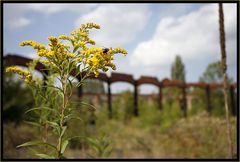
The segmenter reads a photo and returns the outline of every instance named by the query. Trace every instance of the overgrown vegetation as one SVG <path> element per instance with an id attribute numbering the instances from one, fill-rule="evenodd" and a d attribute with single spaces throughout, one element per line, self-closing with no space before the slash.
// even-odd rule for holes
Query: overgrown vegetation
<path id="1" fill-rule="evenodd" d="M 148 96 L 139 96 L 139 117 L 135 117 L 133 111 L 133 93 L 130 91 L 121 92 L 118 96 L 113 96 L 113 118 L 109 121 L 108 116 L 107 97 L 84 96 L 82 100 L 85 104 L 79 104 L 79 99 L 77 95 L 77 89 L 73 89 L 73 95 L 69 107 L 75 107 L 74 112 L 75 117 L 64 124 L 69 128 L 64 136 L 69 137 L 76 136 L 80 138 L 73 138 L 68 142 L 69 149 L 65 151 L 64 155 L 69 158 L 172 158 L 224 158 L 228 156 L 226 134 L 222 133 L 226 129 L 224 117 L 223 96 L 222 90 L 218 89 L 211 91 L 212 116 L 210 117 L 206 111 L 207 110 L 205 89 L 197 88 L 189 90 L 188 93 L 196 94 L 191 106 L 188 110 L 188 118 L 184 119 L 181 107 L 181 100 L 177 101 L 177 97 L 181 94 L 181 90 L 177 88 L 164 88 L 163 95 L 167 97 L 163 102 L 163 110 L 159 111 L 158 99 L 158 95 Z M 3 136 L 4 158 L 36 158 L 35 153 L 42 151 L 42 149 L 34 146 L 29 149 L 16 149 L 16 146 L 24 142 L 38 137 L 41 130 L 31 126 L 22 121 L 25 119 L 36 121 L 36 113 L 22 113 L 30 108 L 32 103 L 26 101 L 32 101 L 31 96 L 31 91 L 23 84 L 11 75 L 6 74 L 4 78 L 5 79 L 4 86 L 6 97 L 4 101 L 4 111 L 8 112 L 4 119 L 4 132 Z M 85 92 L 103 93 L 103 83 L 96 81 L 89 81 L 85 85 Z M 231 116 L 231 124 L 233 128 L 233 143 L 236 143 L 236 118 Z M 19 105 L 19 100 L 28 95 L 29 99 Z M 47 140 L 52 143 L 56 142 L 54 136 L 50 135 Z M 47 93 L 45 95 L 52 93 L 51 89 L 45 89 Z M 22 111 L 7 111 L 16 108 Z M 236 145 L 234 145 L 234 153 L 236 157 Z M 94 105 L 96 111 L 94 111 L 90 105 Z M 20 118 L 11 118 L 11 116 L 22 117 Z M 19 125 L 13 124 L 17 121 Z M 11 89 L 10 94 L 7 89 Z M 94 89 L 90 88 L 94 85 Z M 42 102 L 41 98 L 38 102 Z"/>
<path id="2" fill-rule="evenodd" d="M 122 158 L 201 158 L 222 158 L 227 157 L 227 152 L 226 148 L 227 144 L 226 138 L 224 133 L 219 133 L 225 131 L 224 110 L 223 105 L 220 104 L 222 97 L 212 93 L 212 99 L 216 101 L 212 103 L 214 114 L 210 118 L 206 111 L 206 106 L 204 98 L 205 94 L 205 90 L 199 89 L 203 99 L 202 101 L 200 96 L 193 101 L 192 107 L 188 112 L 188 118 L 184 120 L 180 106 L 174 97 L 164 100 L 163 111 L 159 111 L 158 97 L 139 97 L 139 117 L 133 116 L 133 93 L 129 91 L 122 92 L 119 96 L 113 97 L 113 119 L 108 120 L 107 97 L 102 97 L 98 101 L 92 97 L 82 97 L 84 102 L 95 105 L 97 111 L 89 111 L 88 105 L 78 105 L 75 114 L 82 120 L 74 119 L 67 123 L 68 129 L 66 136 L 77 136 L 88 137 L 95 140 L 72 139 L 69 144 L 70 149 L 65 151 L 65 155 L 70 158 L 99 158 L 103 157 Z M 4 124 L 4 157 L 9 158 L 35 158 L 34 153 L 31 149 L 16 149 L 16 146 L 26 141 L 38 137 L 38 130 L 22 122 L 17 128 L 10 122 Z M 232 116 L 231 121 L 234 128 L 233 138 L 236 142 L 236 119 Z M 73 103 L 80 100 L 75 94 L 72 99 Z M 49 141 L 54 141 L 54 137 L 49 137 Z M 165 93 L 171 92 L 170 87 Z M 24 118 L 30 115 L 25 114 Z"/>

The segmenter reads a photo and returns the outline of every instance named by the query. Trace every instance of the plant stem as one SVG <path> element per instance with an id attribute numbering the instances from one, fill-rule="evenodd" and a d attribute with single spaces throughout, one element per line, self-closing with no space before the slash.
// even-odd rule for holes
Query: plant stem
<path id="1" fill-rule="evenodd" d="M 62 85 L 63 95 L 62 107 L 60 111 L 61 111 L 60 120 L 60 129 L 62 132 L 64 125 L 64 112 L 67 106 L 68 100 L 69 99 L 67 95 L 67 81 L 68 75 L 64 75 L 62 76 L 61 77 L 61 81 Z M 61 153 L 62 141 L 62 137 L 61 132 L 58 140 L 58 158 L 60 159 L 62 154 Z"/>
<path id="2" fill-rule="evenodd" d="M 220 38 L 221 56 L 222 67 L 224 78 L 224 96 L 226 117 L 227 129 L 227 135 L 229 146 L 229 157 L 232 158 L 233 158 L 233 142 L 231 137 L 232 133 L 231 128 L 229 116 L 228 98 L 228 81 L 227 72 L 226 74 L 227 69 L 226 58 L 227 60 L 225 45 L 225 39 L 224 22 L 224 15 L 223 10 L 222 3 L 219 3 L 219 24 Z"/>

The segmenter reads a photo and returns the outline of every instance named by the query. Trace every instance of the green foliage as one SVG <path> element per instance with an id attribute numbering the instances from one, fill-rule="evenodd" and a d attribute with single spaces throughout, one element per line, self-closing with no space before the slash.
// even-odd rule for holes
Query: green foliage
<path id="1" fill-rule="evenodd" d="M 92 154 L 88 154 L 89 158 L 105 158 L 110 156 L 112 150 L 111 147 L 111 142 L 105 134 L 103 134 L 103 135 L 97 138 L 87 138 L 87 141 L 92 145 L 94 150 Z"/>
<path id="2" fill-rule="evenodd" d="M 118 110 L 118 118 L 108 119 L 108 113 L 107 104 L 105 103 L 94 111 L 96 122 L 94 126 L 89 123 L 89 117 L 92 115 L 87 106 L 79 104 L 81 108 L 72 100 L 71 107 L 76 106 L 74 113 L 83 120 L 73 119 L 68 121 L 66 125 L 67 129 L 63 140 L 62 149 L 65 153 L 60 158 L 108 158 L 170 158 L 223 158 L 227 157 L 227 151 L 226 149 L 227 143 L 225 131 L 225 119 L 213 114 L 210 118 L 207 114 L 204 101 L 200 104 L 202 100 L 197 100 L 193 102 L 192 109 L 188 111 L 188 119 L 182 117 L 181 111 L 174 98 L 171 105 L 165 100 L 162 112 L 158 108 L 158 104 L 157 97 L 150 99 L 144 97 L 140 97 L 139 104 L 140 117 L 131 117 L 131 119 L 124 123 L 124 107 Z M 27 125 L 21 125 L 17 128 L 11 127 L 3 129 L 10 134 L 5 135 L 4 139 L 9 142 L 10 137 L 14 138 L 18 144 L 22 143 L 28 139 L 30 140 L 36 137 L 27 134 L 34 131 L 35 136 L 38 136 L 37 132 L 32 130 L 34 128 Z M 37 152 L 28 158 L 37 157 L 50 159 L 57 155 L 50 146 L 41 145 L 41 147 L 33 145 L 28 148 L 35 148 Z M 7 152 L 8 157 L 26 158 L 26 153 L 22 153 L 23 149 L 13 149 Z M 237 141 L 236 130 L 236 118 L 232 117 L 233 135 L 234 141 Z M 120 97 L 113 99 L 113 105 L 119 104 L 124 95 Z M 57 142 L 54 137 L 47 140 L 52 144 Z M 46 146 L 47 151 L 40 156 L 38 152 L 43 152 Z M 127 100 L 122 100 L 121 105 L 126 105 Z M 18 151 L 21 155 L 10 155 Z M 105 133 L 108 135 L 104 138 L 100 135 Z M 112 152 L 108 157 L 105 152 Z M 205 91 L 200 89 L 203 96 Z M 85 98 L 83 101 L 88 102 Z M 7 146 L 4 143 L 4 148 Z M 236 150 L 236 145 L 233 149 Z"/>
<path id="3" fill-rule="evenodd" d="M 192 101 L 192 107 L 189 111 L 188 109 L 188 115 L 193 116 L 197 114 L 207 110 L 206 94 L 205 89 L 199 88 L 194 88 L 191 93 L 195 96 L 194 97 Z"/>
<path id="4" fill-rule="evenodd" d="M 27 87 L 26 87 L 24 83 L 17 78 L 16 79 L 16 75 L 7 73 L 4 73 L 3 82 L 3 120 L 4 122 L 9 121 L 13 121 L 17 124 L 18 124 L 22 121 L 24 116 L 24 112 L 33 106 L 33 98 L 31 92 L 31 90 Z"/>
<path id="5" fill-rule="evenodd" d="M 218 60 L 217 62 L 210 63 L 207 67 L 204 73 L 199 77 L 199 81 L 201 82 L 208 83 L 223 83 L 223 79 L 224 80 L 222 71 L 221 64 Z M 218 116 L 222 116 L 225 114 L 224 111 L 224 102 L 223 98 L 224 98 L 223 90 L 221 89 L 211 89 L 210 92 L 210 97 L 212 110 L 212 114 Z M 196 88 L 195 92 L 198 97 L 203 102 L 205 102 L 205 107 L 207 107 L 206 102 L 206 95 L 204 90 L 204 93 L 199 91 L 199 89 L 197 90 Z M 228 83 L 233 83 L 233 78 L 229 78 L 228 76 Z M 230 105 L 229 105 L 230 107 L 232 106 Z M 228 96 L 230 96 L 229 94 Z"/>
<path id="6" fill-rule="evenodd" d="M 205 71 L 199 79 L 200 82 L 211 83 L 223 83 L 223 75 L 221 66 L 221 62 L 217 61 L 217 62 L 210 63 L 207 67 Z M 233 78 L 227 78 L 229 79 L 228 81 L 229 83 L 233 83 Z"/>
<path id="7" fill-rule="evenodd" d="M 185 68 L 184 63 L 183 63 L 181 58 L 180 55 L 176 55 L 175 61 L 174 62 L 171 67 L 171 79 L 173 80 L 182 81 L 180 82 L 185 82 Z"/>
<path id="8" fill-rule="evenodd" d="M 83 89 L 83 93 L 89 92 L 92 93 L 104 93 L 104 87 L 103 82 L 99 81 L 100 80 L 86 79 L 84 82 Z"/>
<path id="9" fill-rule="evenodd" d="M 133 93 L 131 91 L 127 90 L 128 91 L 123 91 L 119 96 L 113 97 L 113 101 L 114 100 L 112 105 L 113 117 L 114 118 L 118 119 L 125 122 L 125 123 L 132 119 L 133 113 Z"/>

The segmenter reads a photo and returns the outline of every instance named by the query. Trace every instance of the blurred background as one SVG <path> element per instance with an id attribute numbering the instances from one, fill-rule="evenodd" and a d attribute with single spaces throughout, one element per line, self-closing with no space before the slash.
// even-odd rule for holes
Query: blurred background
<path id="1" fill-rule="evenodd" d="M 90 37 L 96 40 L 96 45 L 100 47 L 124 47 L 128 52 L 128 56 L 116 55 L 114 62 L 117 67 L 117 72 L 133 75 L 134 79 L 138 79 L 143 75 L 155 77 L 160 81 L 166 78 L 186 83 L 190 82 L 223 83 L 223 78 L 219 62 L 221 57 L 220 53 L 218 15 L 218 5 L 209 3 L 194 4 L 186 3 L 169 4 L 165 3 L 153 4 L 82 4 L 20 3 L 4 3 L 3 10 L 4 56 L 11 54 L 33 59 L 38 57 L 31 47 L 21 47 L 18 43 L 24 40 L 33 40 L 47 45 L 47 36 L 57 36 L 63 34 L 68 34 L 85 22 L 93 22 L 101 25 L 101 29 L 90 32 Z M 76 112 L 83 121 L 75 121 L 67 124 L 70 126 L 69 135 L 83 135 L 97 138 L 108 146 L 109 154 L 105 157 L 116 158 L 224 158 L 228 155 L 223 91 L 221 88 L 211 90 L 211 99 L 212 113 L 210 117 L 207 111 L 206 95 L 204 89 L 198 88 L 187 89 L 188 102 L 187 107 L 188 117 L 184 119 L 181 107 L 181 91 L 177 88 L 164 88 L 162 93 L 163 97 L 163 110 L 159 111 L 158 87 L 151 85 L 142 85 L 138 87 L 139 97 L 138 103 L 139 107 L 139 117 L 134 116 L 134 98 L 133 94 L 134 88 L 131 84 L 118 82 L 111 85 L 113 114 L 112 119 L 108 119 L 107 84 L 97 80 L 89 80 L 84 84 L 82 100 L 95 106 L 97 110 L 93 112 L 83 108 Z M 16 146 L 37 137 L 39 132 L 24 122 L 33 116 L 23 113 L 35 105 L 30 89 L 15 75 L 4 73 L 3 84 L 3 158 L 34 158 L 30 149 L 22 148 L 16 150 Z M 224 5 L 227 59 L 229 82 L 236 83 L 237 75 L 237 14 L 237 4 L 228 3 Z M 85 140 L 73 140 L 70 144 L 70 148 L 66 153 L 67 157 L 78 158 L 88 158 L 90 154 L 96 153 Z M 236 114 L 231 113 L 231 121 L 233 132 L 234 148 L 236 156 Z M 232 112 L 236 112 L 237 107 L 236 88 L 234 94 L 234 104 L 229 105 Z M 73 100 L 79 101 L 78 90 L 75 89 Z M 111 69 L 106 75 L 111 76 Z M 36 72 L 37 77 L 42 75 Z"/>

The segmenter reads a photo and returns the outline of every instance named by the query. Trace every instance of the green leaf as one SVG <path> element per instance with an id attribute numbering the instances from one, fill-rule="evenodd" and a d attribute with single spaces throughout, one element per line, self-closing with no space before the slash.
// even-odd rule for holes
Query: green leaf
<path id="1" fill-rule="evenodd" d="M 43 87 L 47 87 L 56 89 L 62 92 L 63 93 L 64 93 L 62 89 L 61 88 L 49 85 L 45 86 L 41 86 Z"/>
<path id="2" fill-rule="evenodd" d="M 42 126 L 38 123 L 29 121 L 23 121 L 27 124 L 28 124 L 39 127 Z"/>
<path id="3" fill-rule="evenodd" d="M 50 147 L 55 149 L 56 150 L 58 149 L 53 145 L 49 143 L 38 140 L 34 141 L 30 141 L 17 146 L 16 148 L 24 147 L 38 145 L 43 145 L 50 146 Z"/>
<path id="4" fill-rule="evenodd" d="M 39 110 L 47 110 L 57 112 L 55 109 L 43 106 L 42 107 L 38 107 L 32 108 L 26 111 L 25 114 L 32 111 Z"/>
<path id="5" fill-rule="evenodd" d="M 68 79 L 70 86 L 71 91 L 73 86 L 72 83 L 72 82 L 68 77 Z"/>
<path id="6" fill-rule="evenodd" d="M 90 110 L 95 111 L 96 110 L 95 106 L 92 105 L 88 103 L 84 102 L 81 102 L 79 103 L 87 106 L 89 106 L 93 109 L 91 109 L 88 107 Z"/>
<path id="7" fill-rule="evenodd" d="M 71 38 L 70 40 L 73 47 L 74 46 L 74 42 Z"/>
<path id="8" fill-rule="evenodd" d="M 82 121 L 83 121 L 80 117 L 74 116 L 69 119 L 76 119 Z"/>
<path id="9" fill-rule="evenodd" d="M 48 121 L 45 122 L 47 123 L 51 126 L 57 130 L 57 134 L 60 135 L 61 130 L 60 132 L 60 126 L 57 124 L 59 123 Z"/>
<path id="10" fill-rule="evenodd" d="M 82 138 L 87 139 L 87 137 L 85 136 L 74 136 L 67 139 L 69 141 L 75 138 Z"/>
<path id="11" fill-rule="evenodd" d="M 76 116 L 75 116 L 72 114 L 65 116 L 64 119 L 65 122 L 71 119 L 76 119 L 82 121 L 82 119 L 80 117 Z"/>
<path id="12" fill-rule="evenodd" d="M 68 68 L 70 74 L 72 70 L 75 69 L 74 64 L 75 66 L 75 62 L 73 61 L 69 63 L 69 67 Z"/>
<path id="13" fill-rule="evenodd" d="M 56 159 L 54 158 L 56 157 L 45 154 L 40 154 L 38 153 L 34 155 L 38 156 L 43 159 Z"/>
<path id="14" fill-rule="evenodd" d="M 92 148 L 96 148 L 96 152 L 98 150 L 101 150 L 101 146 L 97 143 L 100 143 L 96 140 L 89 138 L 87 138 L 87 141 L 91 143 L 90 144 L 94 147 Z"/>
<path id="15" fill-rule="evenodd" d="M 47 123 L 53 127 L 56 128 L 57 127 L 61 127 L 57 124 L 59 123 L 48 121 L 45 122 Z"/>
<path id="16" fill-rule="evenodd" d="M 64 134 L 66 130 L 67 126 L 63 126 L 62 129 L 60 137 L 62 137 Z"/>
<path id="17" fill-rule="evenodd" d="M 66 140 L 62 143 L 61 152 L 61 154 L 63 154 L 69 142 L 70 141 Z"/>
<path id="18" fill-rule="evenodd" d="M 76 46 L 73 51 L 74 54 L 77 50 L 78 50 L 79 46 Z"/>

